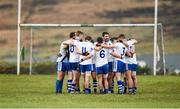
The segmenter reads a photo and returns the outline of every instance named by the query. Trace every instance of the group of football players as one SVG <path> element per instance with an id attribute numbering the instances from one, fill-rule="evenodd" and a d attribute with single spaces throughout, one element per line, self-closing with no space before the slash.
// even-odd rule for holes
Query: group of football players
<path id="1" fill-rule="evenodd" d="M 93 41 L 92 37 L 86 35 L 80 31 L 75 32 L 71 32 L 68 39 L 62 42 L 59 50 L 56 67 L 57 69 L 56 92 L 55 94 L 62 93 L 62 90 L 64 77 L 67 73 L 67 92 L 72 94 L 79 93 L 83 92 L 85 94 L 96 93 L 105 94 L 110 93 L 114 93 L 114 82 L 116 78 L 118 88 L 117 89 L 117 94 L 126 94 L 124 93 L 135 94 L 137 91 L 137 82 L 136 73 L 137 65 L 135 49 L 135 44 L 138 42 L 134 39 L 127 39 L 124 34 L 121 34 L 117 37 L 113 37 L 111 38 L 109 32 L 103 32 L 101 37 L 97 37 L 96 41 Z M 80 83 L 82 80 L 82 88 L 80 92 Z M 91 91 L 91 81 L 93 86 L 93 91 Z M 80 82 L 80 77 L 82 78 Z"/>

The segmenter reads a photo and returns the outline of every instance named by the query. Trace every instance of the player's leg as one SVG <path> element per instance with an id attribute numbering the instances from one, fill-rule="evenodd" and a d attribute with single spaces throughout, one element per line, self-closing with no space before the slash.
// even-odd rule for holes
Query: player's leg
<path id="1" fill-rule="evenodd" d="M 113 70 L 112 77 L 112 84 L 111 93 L 114 93 L 114 84 L 115 72 Z"/>
<path id="2" fill-rule="evenodd" d="M 117 82 L 118 88 L 118 94 L 122 94 L 122 87 L 123 83 L 122 85 L 123 80 L 122 82 L 120 78 L 121 78 L 121 73 L 120 72 L 116 72 L 116 75 L 115 73 Z"/>
<path id="3" fill-rule="evenodd" d="M 104 92 L 105 94 L 108 93 L 108 87 L 109 89 L 108 84 L 108 79 L 107 81 L 108 74 L 103 74 L 103 78 L 104 82 L 103 80 L 104 84 Z"/>
<path id="4" fill-rule="evenodd" d="M 108 80 L 108 93 L 111 93 L 112 85 L 112 72 L 109 72 L 107 80 Z"/>
<path id="5" fill-rule="evenodd" d="M 69 62 L 63 62 L 65 63 L 63 67 L 61 67 L 65 70 L 62 72 L 67 72 L 67 91 L 69 94 L 71 90 L 72 80 L 72 72 L 70 71 L 70 67 Z"/>
<path id="6" fill-rule="evenodd" d="M 85 65 L 86 77 L 88 74 L 88 78 L 89 82 L 88 80 L 89 86 L 89 93 L 91 93 L 91 89 L 90 78 L 92 75 L 92 71 L 93 67 L 92 64 L 87 64 L 89 65 Z M 93 80 L 97 80 L 96 79 L 96 74 L 95 77 L 93 76 L 94 77 Z M 89 75 L 90 75 L 90 76 L 89 77 Z M 94 82 L 95 81 L 93 81 L 93 82 Z"/>
<path id="7" fill-rule="evenodd" d="M 108 80 L 108 93 L 111 93 L 112 87 L 112 79 L 113 73 L 112 72 L 113 66 L 113 62 L 108 62 L 109 67 Z"/>
<path id="8" fill-rule="evenodd" d="M 112 78 L 113 74 L 112 70 L 113 66 L 112 67 L 113 62 L 108 62 L 109 68 L 108 79 L 107 77 L 108 81 L 108 86 L 109 84 L 108 89 L 108 93 L 111 93 L 112 85 Z"/>
<path id="9" fill-rule="evenodd" d="M 69 63 L 68 75 L 67 86 L 67 92 L 70 93 L 71 93 L 72 87 L 73 76 L 72 67 L 72 63 Z"/>
<path id="10" fill-rule="evenodd" d="M 59 71 L 57 75 L 56 88 L 56 92 L 58 93 L 62 93 L 63 82 L 64 76 L 65 74 L 61 71 Z"/>
<path id="11" fill-rule="evenodd" d="M 120 70 L 118 66 L 118 61 L 113 62 L 115 63 L 114 66 L 115 76 L 117 81 L 118 89 L 118 93 L 119 93 L 121 85 L 120 74 L 119 70 Z"/>
<path id="12" fill-rule="evenodd" d="M 108 89 L 109 87 L 108 83 L 108 79 L 109 65 L 107 63 L 105 66 L 104 64 L 102 71 L 103 69 L 103 80 L 104 88 L 104 92 L 105 94 L 108 93 Z"/>
<path id="13" fill-rule="evenodd" d="M 70 93 L 71 92 L 72 84 L 73 74 L 72 76 L 72 71 L 68 71 L 68 75 L 67 86 L 67 92 Z"/>
<path id="14" fill-rule="evenodd" d="M 125 89 L 125 85 L 127 84 L 128 86 L 129 82 L 128 80 L 127 77 L 128 79 L 127 74 L 127 68 L 125 63 L 124 62 L 120 62 L 121 64 L 120 63 L 121 71 L 120 69 L 121 74 L 122 86 L 122 90 L 124 95 Z M 125 81 L 122 80 L 125 80 L 126 80 L 126 84 Z M 124 78 L 125 78 L 126 79 L 124 79 Z"/>
<path id="15" fill-rule="evenodd" d="M 109 86 L 108 93 L 114 93 L 114 81 L 115 75 L 115 71 L 114 70 L 110 73 L 111 77 L 110 79 L 111 79 L 108 83 Z M 109 74 L 108 75 L 109 77 Z"/>
<path id="16" fill-rule="evenodd" d="M 137 91 L 137 75 L 136 77 L 137 64 L 133 64 L 132 67 L 132 72 L 133 86 L 133 93 L 135 94 Z"/>
<path id="17" fill-rule="evenodd" d="M 124 92 L 124 84 L 123 79 L 120 78 L 124 78 L 122 76 L 122 73 L 120 72 L 124 71 L 121 69 L 123 69 L 123 65 L 121 61 L 117 61 L 116 74 L 117 83 L 118 87 L 118 94 L 123 94 Z"/>
<path id="18" fill-rule="evenodd" d="M 82 81 L 83 93 L 85 92 L 85 71 L 83 65 L 79 65 L 79 70 L 81 74 L 82 78 Z"/>
<path id="19" fill-rule="evenodd" d="M 85 90 L 85 73 L 81 73 L 82 79 L 82 85 L 83 89 L 82 89 L 84 94 Z"/>
<path id="20" fill-rule="evenodd" d="M 76 70 L 72 70 L 72 74 L 73 78 L 72 83 L 71 93 L 75 93 L 75 89 L 76 85 L 77 75 L 78 71 Z"/>
<path id="21" fill-rule="evenodd" d="M 79 71 L 76 76 L 77 77 L 76 80 L 76 84 L 75 91 L 76 93 L 80 93 L 80 85 L 79 85 L 81 74 Z"/>
<path id="22" fill-rule="evenodd" d="M 88 87 L 90 94 L 91 92 L 91 80 L 89 78 L 89 87 Z M 91 77 L 91 76 L 90 75 L 90 77 Z"/>
<path id="23" fill-rule="evenodd" d="M 69 69 L 69 62 L 67 61 L 65 62 L 63 62 L 62 67 L 62 71 L 63 75 L 59 77 L 63 78 L 62 79 L 62 83 L 60 84 L 62 84 L 60 88 L 62 91 L 64 77 L 67 72 L 68 75 Z M 71 76 L 71 78 L 72 78 L 72 77 Z"/>
<path id="24" fill-rule="evenodd" d="M 124 94 L 128 93 L 127 92 L 128 84 L 127 76 L 127 73 L 125 71 L 124 78 Z"/>
<path id="25" fill-rule="evenodd" d="M 126 72 L 127 79 L 128 83 L 128 90 L 129 94 L 132 94 L 133 92 L 133 86 L 132 73 L 131 69 L 133 69 L 131 67 L 133 66 L 130 64 L 128 64 L 127 67 L 128 68 Z"/>
<path id="26" fill-rule="evenodd" d="M 63 84 L 64 74 L 62 71 L 62 62 L 57 62 L 57 66 L 56 64 L 57 70 L 57 74 L 56 87 L 56 95 L 58 93 L 62 93 L 62 88 Z"/>
<path id="27" fill-rule="evenodd" d="M 101 69 L 103 68 L 99 67 L 96 67 L 96 71 L 98 80 L 98 87 L 101 95 L 102 94 L 104 93 L 103 88 L 103 83 L 102 70 Z"/>
<path id="28" fill-rule="evenodd" d="M 72 80 L 71 93 L 75 93 L 75 89 L 77 77 L 78 70 L 77 72 L 78 67 L 78 63 L 70 63 L 72 72 L 73 80 Z"/>
<path id="29" fill-rule="evenodd" d="M 95 64 L 93 64 L 92 68 L 93 66 L 91 77 L 92 75 L 93 83 L 94 93 L 97 93 L 97 81 L 95 69 Z"/>
<path id="30" fill-rule="evenodd" d="M 108 93 L 114 93 L 114 81 L 115 73 L 114 72 L 110 72 L 108 75 L 109 79 L 108 77 L 108 82 L 109 88 L 108 89 Z"/>
<path id="31" fill-rule="evenodd" d="M 114 93 L 114 80 L 116 72 L 116 63 L 117 63 L 114 59 L 113 66 L 112 79 L 112 84 L 111 93 Z"/>
<path id="32" fill-rule="evenodd" d="M 83 84 L 84 88 L 84 92 L 85 94 L 89 94 L 90 93 L 89 84 L 91 73 L 92 67 L 89 63 L 89 65 L 80 65 L 80 69 L 81 73 L 83 76 L 83 80 L 84 80 L 83 82 L 84 86 Z"/>
<path id="33" fill-rule="evenodd" d="M 122 83 L 122 88 L 121 86 L 122 94 L 124 94 L 125 90 L 125 84 L 124 79 L 126 72 L 125 71 L 121 71 L 121 75 L 120 76 Z"/>
<path id="34" fill-rule="evenodd" d="M 119 93 L 121 82 L 120 78 L 120 74 L 118 65 L 118 61 L 114 61 L 114 67 L 115 77 L 117 81 L 118 89 L 118 93 Z"/>
<path id="35" fill-rule="evenodd" d="M 91 73 L 91 71 L 86 71 L 85 76 L 85 94 L 90 94 L 89 84 Z"/>
<path id="36" fill-rule="evenodd" d="M 99 74 L 97 75 L 98 79 L 98 87 L 101 95 L 102 94 L 104 93 L 103 88 L 103 79 L 102 74 Z"/>
<path id="37" fill-rule="evenodd" d="M 97 83 L 96 72 L 93 71 L 92 73 L 93 85 L 94 93 L 97 93 Z"/>
<path id="38" fill-rule="evenodd" d="M 137 77 L 135 73 L 137 72 L 133 71 L 132 75 L 133 83 L 133 93 L 135 94 L 137 91 Z"/>

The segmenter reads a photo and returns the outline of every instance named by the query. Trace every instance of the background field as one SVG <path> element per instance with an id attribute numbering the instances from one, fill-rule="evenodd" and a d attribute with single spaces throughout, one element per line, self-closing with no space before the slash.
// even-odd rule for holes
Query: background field
<path id="1" fill-rule="evenodd" d="M 14 75 L 4 75 L 0 74 L 0 108 L 7 107 L 18 107 L 16 108 L 36 107 L 85 107 L 107 108 L 114 107 L 132 107 L 159 108 L 180 108 L 180 80 L 179 76 L 138 76 L 139 84 L 138 93 L 135 95 L 128 95 L 108 94 L 104 95 L 94 94 L 89 95 L 79 94 L 67 94 L 64 89 L 64 93 L 60 95 L 55 95 L 54 91 L 55 75 L 35 75 L 31 76 L 25 75 L 18 76 Z"/>

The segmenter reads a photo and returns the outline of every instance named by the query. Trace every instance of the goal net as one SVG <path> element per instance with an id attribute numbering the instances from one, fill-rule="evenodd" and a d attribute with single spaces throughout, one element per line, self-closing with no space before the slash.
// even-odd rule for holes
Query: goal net
<path id="1" fill-rule="evenodd" d="M 25 72 L 29 72 L 30 74 L 34 74 L 38 73 L 39 74 L 54 73 L 55 71 L 55 63 L 57 56 L 57 55 L 61 42 L 68 39 L 68 36 L 70 32 L 79 30 L 84 32 L 86 36 L 87 35 L 92 36 L 95 41 L 97 37 L 101 36 L 102 32 L 107 30 L 110 34 L 111 38 L 116 37 L 120 34 L 125 34 L 127 39 L 128 38 L 133 38 L 137 40 L 138 42 L 136 45 L 136 49 L 138 64 L 141 67 L 147 67 L 151 69 L 151 72 L 137 72 L 140 73 L 145 73 L 143 74 L 149 73 L 154 74 L 152 73 L 153 69 L 153 46 L 154 42 L 153 29 L 153 24 L 144 25 L 142 24 L 135 25 L 121 24 L 103 24 L 99 25 L 99 24 L 86 25 L 80 24 L 64 25 L 60 26 L 59 24 L 48 25 L 44 24 L 43 25 L 39 24 L 22 24 L 21 30 L 21 50 L 25 49 L 23 50 L 25 51 L 21 51 L 21 55 L 24 54 L 24 59 L 22 55 L 21 57 L 21 61 L 22 65 L 23 68 L 23 64 L 26 64 L 28 68 Z M 158 74 L 162 74 L 164 73 L 165 63 L 164 57 L 163 38 L 163 31 L 162 24 L 158 24 L 157 53 L 157 69 L 156 67 L 157 71 Z"/>

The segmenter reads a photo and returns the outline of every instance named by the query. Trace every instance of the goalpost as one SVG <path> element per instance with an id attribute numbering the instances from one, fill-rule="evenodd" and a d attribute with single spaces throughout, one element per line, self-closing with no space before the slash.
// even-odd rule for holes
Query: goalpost
<path id="1" fill-rule="evenodd" d="M 163 70 L 164 74 L 166 74 L 165 59 L 164 49 L 163 36 L 163 27 L 161 23 L 158 23 L 158 0 L 155 0 L 154 15 L 154 23 L 142 24 L 21 24 L 21 0 L 18 0 L 18 18 L 17 22 L 18 26 L 17 27 L 17 75 L 20 75 L 20 49 L 21 31 L 21 27 L 30 27 L 30 60 L 29 73 L 31 76 L 32 72 L 32 44 L 33 28 L 36 27 L 154 27 L 154 40 L 153 63 L 153 74 L 155 77 L 157 70 L 157 47 L 157 34 L 158 26 L 160 26 L 161 32 L 162 49 L 163 55 Z"/>

